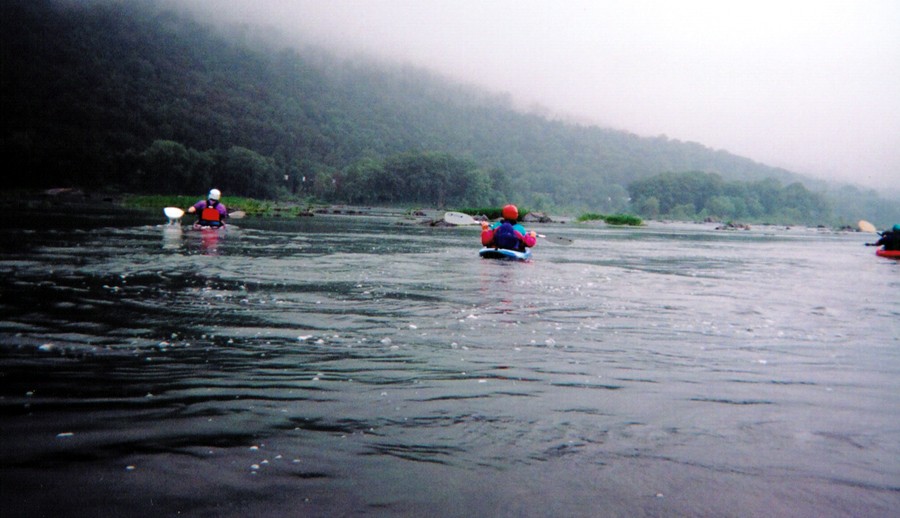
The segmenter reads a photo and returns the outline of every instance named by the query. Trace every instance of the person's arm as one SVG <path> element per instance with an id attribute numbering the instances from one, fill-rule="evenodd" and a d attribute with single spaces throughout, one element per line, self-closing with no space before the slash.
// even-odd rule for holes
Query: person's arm
<path id="1" fill-rule="evenodd" d="M 481 239 L 483 246 L 490 246 L 493 242 L 493 237 L 494 233 L 492 228 L 491 230 L 488 223 L 483 221 L 481 224 L 482 228 Z"/>
<path id="2" fill-rule="evenodd" d="M 536 242 L 536 233 L 532 231 L 527 231 L 521 224 L 517 224 L 514 226 L 514 230 L 519 240 L 523 243 L 525 247 L 531 247 L 535 246 Z"/>
<path id="3" fill-rule="evenodd" d="M 532 231 L 526 232 L 522 239 L 526 247 L 531 247 L 535 246 L 537 240 L 536 238 L 536 234 L 533 230 Z"/>

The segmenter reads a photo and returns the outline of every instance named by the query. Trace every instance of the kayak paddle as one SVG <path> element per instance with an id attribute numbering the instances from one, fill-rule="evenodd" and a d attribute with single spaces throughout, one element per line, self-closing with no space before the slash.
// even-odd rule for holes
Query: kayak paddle
<path id="1" fill-rule="evenodd" d="M 165 216 L 169 219 L 169 223 L 174 224 L 184 216 L 184 210 L 176 207 L 165 207 L 164 212 Z M 243 211 L 235 211 L 228 214 L 228 217 L 232 219 L 240 219 L 245 217 L 246 213 Z"/>
<path id="2" fill-rule="evenodd" d="M 184 214 L 184 212 L 182 209 L 175 207 L 165 207 L 164 212 L 165 216 L 169 219 L 169 224 L 173 224 L 177 223 Z"/>
<path id="3" fill-rule="evenodd" d="M 876 227 L 868 221 L 864 220 L 860 220 L 858 223 L 858 227 L 860 231 L 871 233 L 877 233 Z"/>
<path id="4" fill-rule="evenodd" d="M 865 220 L 860 220 L 858 223 L 858 227 L 860 231 L 871 233 L 875 233 L 879 235 L 883 235 L 878 232 L 875 226 L 869 222 Z M 875 243 L 865 243 L 865 246 L 879 246 Z"/>
<path id="5" fill-rule="evenodd" d="M 458 212 L 446 212 L 444 216 L 444 221 L 451 224 L 458 225 L 477 225 L 481 223 L 467 214 Z"/>
<path id="6" fill-rule="evenodd" d="M 480 221 L 476 220 L 467 214 L 458 212 L 446 212 L 444 216 L 444 221 L 451 224 L 458 225 L 481 225 Z M 541 234 L 537 234 L 537 236 L 550 242 L 562 245 L 571 245 L 574 241 L 571 239 L 559 236 L 548 236 Z"/>

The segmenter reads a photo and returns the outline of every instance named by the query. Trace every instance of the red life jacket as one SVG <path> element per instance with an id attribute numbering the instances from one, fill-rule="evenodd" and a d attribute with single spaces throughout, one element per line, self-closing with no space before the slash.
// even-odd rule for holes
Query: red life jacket
<path id="1" fill-rule="evenodd" d="M 202 210 L 201 219 L 207 221 L 220 221 L 222 215 L 214 208 L 208 207 Z"/>
<path id="2" fill-rule="evenodd" d="M 202 211 L 200 215 L 200 220 L 210 222 L 221 222 L 221 214 L 214 206 L 210 206 L 208 200 L 206 206 Z"/>

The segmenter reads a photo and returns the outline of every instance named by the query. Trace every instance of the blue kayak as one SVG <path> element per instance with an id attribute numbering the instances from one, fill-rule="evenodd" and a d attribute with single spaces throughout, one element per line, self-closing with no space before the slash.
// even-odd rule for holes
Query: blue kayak
<path id="1" fill-rule="evenodd" d="M 488 247 L 480 249 L 479 253 L 480 257 L 488 259 L 499 259 L 525 261 L 530 260 L 532 256 L 532 252 L 527 249 L 523 252 L 513 250 Z"/>

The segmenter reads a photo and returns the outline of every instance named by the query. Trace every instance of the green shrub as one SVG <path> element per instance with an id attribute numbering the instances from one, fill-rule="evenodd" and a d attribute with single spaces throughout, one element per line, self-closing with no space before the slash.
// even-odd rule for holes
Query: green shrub
<path id="1" fill-rule="evenodd" d="M 608 224 L 615 225 L 641 226 L 643 223 L 642 219 L 636 216 L 624 214 L 618 214 L 614 215 L 606 216 L 603 220 Z"/>
<path id="2" fill-rule="evenodd" d="M 127 207 L 138 208 L 159 209 L 167 207 L 177 207 L 186 209 L 198 201 L 203 196 L 163 195 L 129 195 L 124 197 L 123 201 L 123 205 Z"/>
<path id="3" fill-rule="evenodd" d="M 502 207 L 477 207 L 473 208 L 460 208 L 455 211 L 460 212 L 473 216 L 477 216 L 482 215 L 486 216 L 489 220 L 493 220 L 501 218 Z M 519 219 L 521 220 L 524 216 L 530 212 L 528 209 L 519 208 Z"/>
<path id="4" fill-rule="evenodd" d="M 185 195 L 128 195 L 123 200 L 123 204 L 127 207 L 155 209 L 167 207 L 176 207 L 187 209 L 203 198 L 203 194 L 191 196 Z M 230 211 L 240 210 L 245 212 L 249 215 L 268 216 L 275 212 L 277 204 L 270 201 L 260 200 L 252 198 L 223 196 L 222 201 Z"/>
<path id="5" fill-rule="evenodd" d="M 578 222 L 596 221 L 603 221 L 610 225 L 620 225 L 639 226 L 643 224 L 642 219 L 636 216 L 624 214 L 606 215 L 595 213 L 587 213 L 580 215 L 577 219 Z"/>

